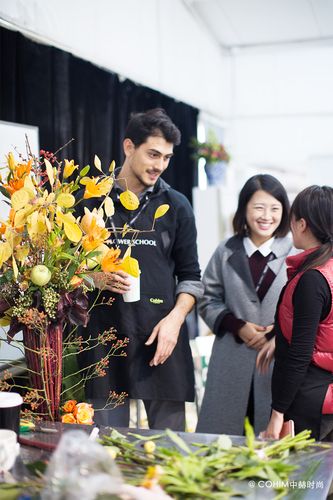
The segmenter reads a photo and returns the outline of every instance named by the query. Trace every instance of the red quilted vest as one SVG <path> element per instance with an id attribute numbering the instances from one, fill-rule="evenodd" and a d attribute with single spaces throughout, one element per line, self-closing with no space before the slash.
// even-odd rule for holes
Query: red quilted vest
<path id="1" fill-rule="evenodd" d="M 296 286 L 303 273 L 299 273 L 292 277 L 307 256 L 315 250 L 313 248 L 296 255 L 291 256 L 286 259 L 288 278 L 290 279 L 284 291 L 282 299 L 279 305 L 278 314 L 278 320 L 282 333 L 289 343 L 291 343 L 293 318 L 293 307 L 292 303 L 293 295 Z M 320 322 L 317 333 L 312 359 L 312 363 L 321 368 L 333 373 L 333 300 L 332 302 L 331 309 L 324 321 Z M 326 279 L 330 287 L 333 298 L 333 257 L 325 265 L 315 268 L 321 272 Z M 333 413 L 333 384 L 330 384 L 327 391 L 322 410 L 322 413 L 329 414 Z"/>

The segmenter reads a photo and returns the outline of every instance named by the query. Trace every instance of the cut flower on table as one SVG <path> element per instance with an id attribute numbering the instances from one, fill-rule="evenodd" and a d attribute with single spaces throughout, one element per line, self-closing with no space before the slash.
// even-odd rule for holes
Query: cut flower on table
<path id="1" fill-rule="evenodd" d="M 93 423 L 94 410 L 91 404 L 83 402 L 79 403 L 75 400 L 69 400 L 63 405 L 62 409 L 64 413 L 61 418 L 61 421 L 64 423 L 77 424 L 92 425 Z"/>

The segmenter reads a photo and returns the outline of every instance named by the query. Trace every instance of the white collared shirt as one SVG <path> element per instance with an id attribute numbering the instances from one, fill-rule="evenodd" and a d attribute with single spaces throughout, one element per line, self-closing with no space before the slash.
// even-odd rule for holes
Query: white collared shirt
<path id="1" fill-rule="evenodd" d="M 244 237 L 243 239 L 243 243 L 247 256 L 250 257 L 258 250 L 264 257 L 266 257 L 270 254 L 272 250 L 271 249 L 272 244 L 274 241 L 275 237 L 273 237 L 268 240 L 258 247 L 257 247 L 249 237 Z"/>

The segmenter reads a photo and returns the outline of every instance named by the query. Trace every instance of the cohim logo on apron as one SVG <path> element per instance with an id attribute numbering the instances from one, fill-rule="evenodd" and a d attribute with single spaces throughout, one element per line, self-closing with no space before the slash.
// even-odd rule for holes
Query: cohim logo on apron
<path id="1" fill-rule="evenodd" d="M 164 302 L 164 300 L 163 299 L 155 298 L 151 298 L 149 299 L 151 303 L 156 304 L 160 304 Z"/>

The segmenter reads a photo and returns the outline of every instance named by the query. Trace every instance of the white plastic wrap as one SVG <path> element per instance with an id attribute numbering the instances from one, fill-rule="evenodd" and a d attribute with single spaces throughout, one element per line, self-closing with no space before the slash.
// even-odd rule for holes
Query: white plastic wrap
<path id="1" fill-rule="evenodd" d="M 42 491 L 41 500 L 95 500 L 99 495 L 106 494 L 119 494 L 122 488 L 123 482 L 120 472 L 118 468 L 108 452 L 101 445 L 94 441 L 90 440 L 88 435 L 84 431 L 78 430 L 75 430 L 64 433 L 51 459 L 46 472 L 46 488 Z"/>

